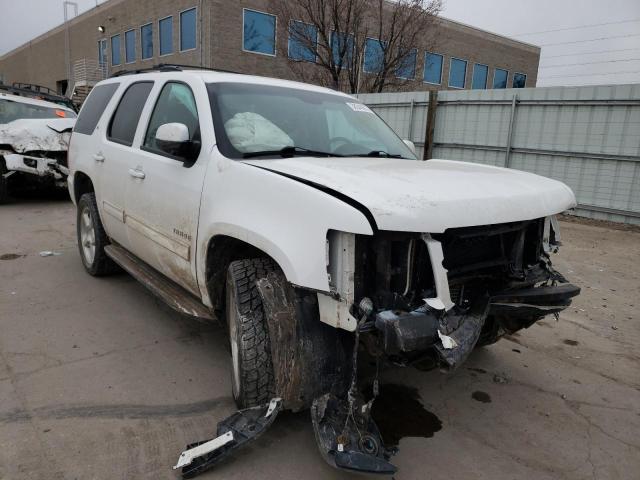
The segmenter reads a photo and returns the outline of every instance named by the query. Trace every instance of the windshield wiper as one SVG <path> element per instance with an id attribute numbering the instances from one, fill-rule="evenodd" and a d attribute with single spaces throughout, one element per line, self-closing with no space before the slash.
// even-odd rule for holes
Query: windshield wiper
<path id="1" fill-rule="evenodd" d="M 405 158 L 407 157 L 403 157 L 399 154 L 391 154 L 385 151 L 381 150 L 375 150 L 365 154 L 358 154 L 353 156 L 360 157 L 376 157 L 397 158 Z"/>
<path id="2" fill-rule="evenodd" d="M 244 153 L 242 158 L 249 158 L 278 155 L 284 158 L 298 156 L 303 156 L 336 157 L 344 157 L 341 155 L 329 152 L 319 151 L 293 146 L 288 146 L 283 148 L 275 150 L 268 150 Z"/>

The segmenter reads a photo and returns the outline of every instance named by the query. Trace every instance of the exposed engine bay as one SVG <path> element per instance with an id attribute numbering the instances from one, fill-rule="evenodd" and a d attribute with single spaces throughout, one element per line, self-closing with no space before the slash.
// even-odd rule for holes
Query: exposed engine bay
<path id="1" fill-rule="evenodd" d="M 431 356 L 435 366 L 452 370 L 461 364 L 476 345 L 493 343 L 503 335 L 528 327 L 546 315 L 556 314 L 569 306 L 572 297 L 579 294 L 580 289 L 568 283 L 562 275 L 553 269 L 549 255 L 557 250 L 560 244 L 559 230 L 555 216 L 539 219 L 495 225 L 448 229 L 442 234 L 422 234 L 378 232 L 372 237 L 335 232 L 329 234 L 331 260 L 341 255 L 343 264 L 353 265 L 353 304 L 357 305 L 366 297 L 373 303 L 373 312 L 359 328 L 369 337 L 365 342 L 371 354 L 388 356 L 395 363 L 406 364 Z M 337 292 L 344 291 L 351 294 L 338 277 L 331 277 Z M 353 260 L 346 258 L 351 247 L 354 253 Z"/>

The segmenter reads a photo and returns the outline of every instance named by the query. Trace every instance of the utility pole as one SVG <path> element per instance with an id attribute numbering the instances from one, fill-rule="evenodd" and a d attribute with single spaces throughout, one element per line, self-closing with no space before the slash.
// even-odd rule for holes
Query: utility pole
<path id="1" fill-rule="evenodd" d="M 72 74 L 71 62 L 70 47 L 70 40 L 69 21 L 68 8 L 69 6 L 73 7 L 74 13 L 75 18 L 78 14 L 78 5 L 76 2 L 68 1 L 64 1 L 63 4 L 64 15 L 65 29 L 65 64 L 67 75 L 67 90 L 64 95 L 68 96 L 73 83 Z"/>

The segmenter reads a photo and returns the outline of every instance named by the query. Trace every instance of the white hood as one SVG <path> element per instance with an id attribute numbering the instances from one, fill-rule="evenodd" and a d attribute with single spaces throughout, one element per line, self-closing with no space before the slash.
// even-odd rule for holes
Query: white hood
<path id="1" fill-rule="evenodd" d="M 32 151 L 67 151 L 72 128 L 75 124 L 76 118 L 61 118 L 59 119 L 20 119 L 4 124 L 0 124 L 0 144 L 10 145 L 16 153 L 21 153 Z"/>
<path id="2" fill-rule="evenodd" d="M 457 161 L 441 160 L 418 161 L 381 158 L 297 158 L 248 160 L 245 163 L 321 185 L 351 198 L 364 206 L 371 212 L 380 230 L 440 233 L 448 228 L 502 223 L 539 218 L 559 213 L 575 206 L 575 196 L 569 188 L 561 182 L 521 171 Z"/>

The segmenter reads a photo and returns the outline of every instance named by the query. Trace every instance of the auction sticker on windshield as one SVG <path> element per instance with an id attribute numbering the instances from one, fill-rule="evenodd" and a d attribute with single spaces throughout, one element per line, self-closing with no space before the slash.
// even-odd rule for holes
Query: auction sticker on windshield
<path id="1" fill-rule="evenodd" d="M 357 112 L 362 112 L 369 113 L 373 114 L 373 111 L 369 109 L 366 105 L 362 104 L 354 103 L 347 102 L 347 105 L 353 110 Z"/>

